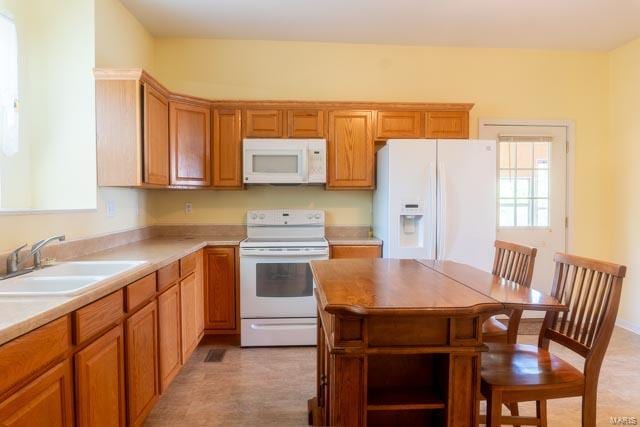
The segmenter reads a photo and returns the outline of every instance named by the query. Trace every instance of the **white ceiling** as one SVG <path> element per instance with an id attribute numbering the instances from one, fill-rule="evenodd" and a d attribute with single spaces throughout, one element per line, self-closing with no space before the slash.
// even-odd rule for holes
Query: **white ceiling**
<path id="1" fill-rule="evenodd" d="M 155 36 L 239 39 L 280 40 L 480 47 L 497 47 L 608 50 L 640 36 L 640 0 L 295 0 L 120 0 Z"/>

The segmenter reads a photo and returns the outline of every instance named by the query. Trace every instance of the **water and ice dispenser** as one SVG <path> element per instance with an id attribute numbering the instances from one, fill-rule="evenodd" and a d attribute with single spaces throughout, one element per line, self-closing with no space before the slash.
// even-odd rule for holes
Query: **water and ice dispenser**
<path id="1" fill-rule="evenodd" d="M 410 201 L 402 201 L 401 204 L 399 219 L 400 223 L 399 230 L 399 247 L 404 248 L 420 248 L 424 247 L 425 208 L 422 200 L 412 200 Z"/>

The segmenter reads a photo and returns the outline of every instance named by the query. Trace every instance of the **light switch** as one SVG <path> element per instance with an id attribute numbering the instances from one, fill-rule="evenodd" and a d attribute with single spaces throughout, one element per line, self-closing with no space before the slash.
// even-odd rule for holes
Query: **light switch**
<path id="1" fill-rule="evenodd" d="M 111 200 L 108 200 L 106 204 L 106 211 L 107 217 L 115 217 L 116 213 L 116 206 L 115 201 Z"/>

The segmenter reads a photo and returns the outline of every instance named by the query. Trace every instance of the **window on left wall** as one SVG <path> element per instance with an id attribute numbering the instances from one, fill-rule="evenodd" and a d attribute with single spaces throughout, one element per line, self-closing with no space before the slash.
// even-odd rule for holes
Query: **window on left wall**
<path id="1" fill-rule="evenodd" d="M 19 139 L 18 134 L 19 130 L 18 121 L 19 108 L 18 93 L 18 52 L 17 33 L 15 23 L 12 18 L 0 13 L 0 148 L 5 156 L 11 156 L 17 153 L 19 148 Z"/>

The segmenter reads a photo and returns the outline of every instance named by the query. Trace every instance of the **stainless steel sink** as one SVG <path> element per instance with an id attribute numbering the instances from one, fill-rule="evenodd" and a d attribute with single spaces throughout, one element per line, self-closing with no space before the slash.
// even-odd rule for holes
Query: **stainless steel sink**
<path id="1" fill-rule="evenodd" d="M 144 264 L 144 261 L 82 261 L 61 263 L 54 266 L 43 268 L 24 275 L 9 279 L 0 282 L 0 297 L 39 297 L 72 296 L 80 294 L 92 286 L 114 277 L 140 265 Z"/>

